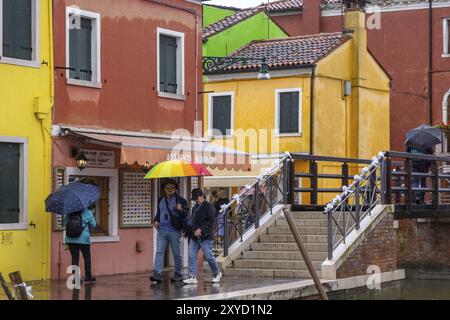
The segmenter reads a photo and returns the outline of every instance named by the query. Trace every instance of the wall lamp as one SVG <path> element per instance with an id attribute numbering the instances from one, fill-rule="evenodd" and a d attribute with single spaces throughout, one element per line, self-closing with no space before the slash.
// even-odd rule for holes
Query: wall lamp
<path id="1" fill-rule="evenodd" d="M 84 154 L 77 146 L 73 146 L 71 150 L 71 154 L 72 158 L 75 158 L 76 163 L 79 170 L 81 171 L 86 168 L 88 160 L 86 156 Z"/>
<path id="2" fill-rule="evenodd" d="M 143 166 L 142 165 L 142 169 L 146 174 L 152 167 L 152 166 L 147 160 Z"/>

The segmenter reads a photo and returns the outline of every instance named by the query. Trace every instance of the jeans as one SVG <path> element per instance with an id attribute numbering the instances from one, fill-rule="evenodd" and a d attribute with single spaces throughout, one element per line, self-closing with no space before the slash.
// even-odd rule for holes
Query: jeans
<path id="1" fill-rule="evenodd" d="M 201 247 L 204 253 L 204 254 L 213 274 L 215 275 L 219 273 L 219 269 L 216 261 L 214 257 L 212 252 L 213 240 L 196 240 L 190 239 L 189 244 L 189 257 L 188 261 L 189 267 L 189 272 L 190 276 L 196 276 L 197 272 L 197 255 Z"/>
<path id="2" fill-rule="evenodd" d="M 92 276 L 91 269 L 91 260 L 90 245 L 86 244 L 68 243 L 70 254 L 71 252 L 72 261 L 72 265 L 80 266 L 79 265 L 79 253 L 81 250 L 84 259 L 85 275 L 88 279 Z"/>
<path id="3" fill-rule="evenodd" d="M 157 232 L 157 251 L 155 257 L 154 268 L 154 272 L 160 274 L 163 269 L 164 257 L 167 246 L 169 243 L 171 248 L 175 262 L 175 273 L 181 275 L 182 275 L 182 258 L 180 246 L 181 246 L 181 233 L 178 231 L 164 231 L 160 229 Z"/>

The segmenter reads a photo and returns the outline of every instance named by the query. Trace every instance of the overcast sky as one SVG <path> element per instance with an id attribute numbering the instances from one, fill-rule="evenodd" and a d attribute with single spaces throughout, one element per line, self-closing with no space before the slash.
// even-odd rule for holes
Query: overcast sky
<path id="1" fill-rule="evenodd" d="M 267 0 L 213 0 L 205 2 L 205 4 L 213 4 L 218 5 L 235 7 L 242 8 L 246 8 L 256 6 L 262 3 L 267 3 Z M 277 0 L 269 0 L 269 2 L 273 2 Z"/>

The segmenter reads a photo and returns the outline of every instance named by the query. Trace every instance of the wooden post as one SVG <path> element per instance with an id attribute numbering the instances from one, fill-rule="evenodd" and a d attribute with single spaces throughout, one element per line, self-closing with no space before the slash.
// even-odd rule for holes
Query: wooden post
<path id="1" fill-rule="evenodd" d="M 4 291 L 9 301 L 10 300 L 14 300 L 14 299 L 10 290 L 1 272 L 0 275 L 0 283 L 3 288 Z"/>
<path id="2" fill-rule="evenodd" d="M 318 201 L 318 167 L 317 162 L 313 161 L 311 161 L 310 164 L 310 173 L 312 174 L 311 181 L 311 186 L 312 190 L 311 195 L 311 204 L 313 205 L 317 205 Z"/>
<path id="3" fill-rule="evenodd" d="M 24 286 L 20 271 L 16 271 L 9 274 L 9 277 L 14 287 L 15 296 L 17 300 L 29 300 L 28 295 L 27 295 L 25 286 Z"/>
<path id="4" fill-rule="evenodd" d="M 405 169 L 406 175 L 405 182 L 405 186 L 407 189 L 405 193 L 405 202 L 406 210 L 411 211 L 412 204 L 415 199 L 413 199 L 412 182 L 413 177 L 412 176 L 412 163 L 411 159 L 406 159 L 405 162 Z"/>
<path id="5" fill-rule="evenodd" d="M 433 160 L 431 164 L 431 170 L 433 174 L 433 176 L 431 179 L 431 184 L 433 189 L 432 196 L 432 207 L 434 210 L 438 209 L 439 205 L 440 205 L 439 196 L 439 168 L 436 160 Z"/>
<path id="6" fill-rule="evenodd" d="M 296 242 L 299 248 L 303 258 L 312 277 L 319 294 L 322 300 L 328 300 L 327 294 L 323 288 L 319 278 L 310 259 L 302 241 L 299 233 L 291 216 L 288 210 L 284 210 L 284 214 L 292 233 L 293 233 Z"/>

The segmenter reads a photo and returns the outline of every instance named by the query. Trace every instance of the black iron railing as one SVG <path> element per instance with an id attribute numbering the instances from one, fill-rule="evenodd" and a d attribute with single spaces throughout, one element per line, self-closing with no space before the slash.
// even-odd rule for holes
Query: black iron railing
<path id="1" fill-rule="evenodd" d="M 235 195 L 231 201 L 227 204 L 223 205 L 218 215 L 215 234 L 214 245 L 214 250 L 216 254 L 222 254 L 227 257 L 229 248 L 234 242 L 243 241 L 243 236 L 248 229 L 253 228 L 259 228 L 261 218 L 266 214 L 273 214 L 273 210 L 275 206 L 281 203 L 288 203 L 289 179 L 292 166 L 292 161 L 289 155 L 287 155 L 264 173 L 251 185 L 247 185 L 239 194 Z"/>

